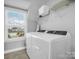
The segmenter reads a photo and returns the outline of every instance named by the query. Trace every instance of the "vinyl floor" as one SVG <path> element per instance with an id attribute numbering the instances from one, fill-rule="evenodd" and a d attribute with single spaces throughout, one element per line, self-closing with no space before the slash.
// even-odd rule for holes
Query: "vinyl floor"
<path id="1" fill-rule="evenodd" d="M 29 59 L 29 58 L 25 50 L 21 50 L 21 51 L 14 52 L 6 54 L 4 54 L 4 59 Z"/>

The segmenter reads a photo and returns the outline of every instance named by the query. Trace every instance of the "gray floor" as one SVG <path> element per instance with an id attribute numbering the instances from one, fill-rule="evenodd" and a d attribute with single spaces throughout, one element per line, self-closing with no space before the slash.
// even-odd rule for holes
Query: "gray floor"
<path id="1" fill-rule="evenodd" d="M 25 50 L 23 50 L 19 51 L 10 53 L 4 55 L 4 59 L 29 59 L 28 55 L 27 55 Z"/>

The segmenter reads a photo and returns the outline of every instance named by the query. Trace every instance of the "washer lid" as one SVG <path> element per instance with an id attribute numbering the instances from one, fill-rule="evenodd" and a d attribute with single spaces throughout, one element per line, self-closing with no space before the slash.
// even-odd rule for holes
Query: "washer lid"
<path id="1" fill-rule="evenodd" d="M 54 40 L 58 38 L 63 38 L 70 37 L 70 35 L 63 35 L 51 34 L 44 33 L 36 32 L 30 32 L 29 34 L 28 32 L 26 36 L 28 37 L 29 35 L 33 37 L 42 39 L 43 40 L 49 41 Z"/>

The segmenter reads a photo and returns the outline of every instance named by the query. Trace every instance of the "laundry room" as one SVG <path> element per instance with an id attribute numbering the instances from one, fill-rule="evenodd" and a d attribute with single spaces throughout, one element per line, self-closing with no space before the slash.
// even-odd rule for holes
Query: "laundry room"
<path id="1" fill-rule="evenodd" d="M 4 59 L 75 59 L 75 0 L 4 0 L 4 12 L 5 28 L 4 33 L 5 31 L 4 48 Z"/>

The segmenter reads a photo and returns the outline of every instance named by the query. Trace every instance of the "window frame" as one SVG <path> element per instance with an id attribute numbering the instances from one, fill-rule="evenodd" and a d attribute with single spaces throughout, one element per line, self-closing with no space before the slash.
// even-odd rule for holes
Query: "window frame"
<path id="1" fill-rule="evenodd" d="M 5 11 L 4 9 L 5 14 L 4 15 L 5 19 L 4 23 L 5 29 L 4 28 L 5 36 L 4 42 L 5 40 L 5 42 L 18 41 L 18 38 L 20 40 L 24 40 L 26 35 L 27 29 L 27 22 L 28 14 L 28 10 L 21 9 L 16 7 L 6 6 L 4 6 Z M 7 15 L 7 11 L 8 11 L 11 10 L 17 11 L 22 13 L 22 11 L 25 15 L 23 16 L 25 17 L 24 20 L 24 37 L 13 38 L 9 39 L 8 36 L 8 20 L 6 19 Z"/>

